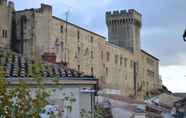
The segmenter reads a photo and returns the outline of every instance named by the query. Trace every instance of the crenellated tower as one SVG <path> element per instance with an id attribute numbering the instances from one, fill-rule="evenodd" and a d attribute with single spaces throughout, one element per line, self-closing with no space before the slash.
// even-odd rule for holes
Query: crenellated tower
<path id="1" fill-rule="evenodd" d="M 139 51 L 140 49 L 140 38 L 141 20 L 141 14 L 136 11 L 133 9 L 129 9 L 128 11 L 126 10 L 116 11 L 110 12 L 106 12 L 106 22 L 108 29 L 108 40 L 109 42 L 119 46 L 127 49 L 132 52 Z"/>
<path id="2" fill-rule="evenodd" d="M 11 44 L 12 32 L 12 27 L 13 17 L 14 7 L 14 3 L 10 1 L 8 3 L 7 0 L 0 0 L 0 48 L 10 49 Z"/>

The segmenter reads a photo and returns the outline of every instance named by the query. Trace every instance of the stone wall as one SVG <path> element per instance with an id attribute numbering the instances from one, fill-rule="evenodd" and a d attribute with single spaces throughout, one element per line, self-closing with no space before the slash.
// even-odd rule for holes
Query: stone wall
<path id="1" fill-rule="evenodd" d="M 162 84 L 159 74 L 159 59 L 156 58 L 146 52 L 142 50 L 141 53 L 141 61 L 142 65 L 141 69 L 143 70 L 142 73 L 141 80 L 142 84 L 140 85 L 142 85 L 143 95 L 145 96 L 147 93 L 148 92 L 159 89 L 160 87 L 161 89 Z"/>
<path id="2" fill-rule="evenodd" d="M 14 3 L 10 1 L 10 2 L 7 3 L 7 0 L 0 0 L 0 47 L 3 48 L 10 49 L 11 44 L 12 28 L 12 22 L 14 7 Z"/>
<path id="3" fill-rule="evenodd" d="M 134 50 L 132 51 L 117 45 L 108 42 L 105 37 L 78 26 L 74 24 L 67 22 L 59 18 L 52 16 L 52 7 L 48 5 L 42 4 L 41 8 L 35 9 L 29 9 L 16 12 L 16 34 L 15 43 L 17 50 L 25 56 L 31 58 L 40 59 L 43 54 L 49 53 L 56 54 L 57 59 L 55 60 L 58 62 L 66 62 L 70 68 L 75 69 L 86 74 L 94 76 L 99 79 L 101 89 L 112 89 L 119 90 L 121 95 L 127 96 L 142 95 L 140 89 L 144 82 L 149 83 L 149 87 L 156 88 L 156 85 L 161 85 L 157 81 L 159 78 L 159 60 L 145 52 L 140 50 L 140 29 L 135 28 L 131 31 L 132 35 L 132 40 L 137 43 L 132 43 Z M 135 17 L 135 19 L 139 21 L 141 17 L 137 12 L 129 10 Z M 149 65 L 146 61 L 148 57 L 151 60 L 153 64 Z M 155 75 L 153 76 L 147 76 L 147 69 L 149 74 L 150 75 Z M 145 90 L 150 90 L 146 86 Z M 133 31 L 136 29 L 138 31 Z"/>

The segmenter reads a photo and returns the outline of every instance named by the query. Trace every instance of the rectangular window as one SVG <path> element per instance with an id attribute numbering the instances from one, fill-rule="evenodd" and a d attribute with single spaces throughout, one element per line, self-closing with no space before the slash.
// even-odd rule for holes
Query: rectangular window
<path id="1" fill-rule="evenodd" d="M 2 36 L 4 39 L 4 30 L 2 30 Z"/>
<path id="2" fill-rule="evenodd" d="M 93 77 L 94 74 L 94 70 L 92 66 L 91 68 L 91 74 Z"/>
<path id="3" fill-rule="evenodd" d="M 7 30 L 5 30 L 5 38 L 7 38 L 8 37 L 7 32 Z"/>
<path id="4" fill-rule="evenodd" d="M 93 36 L 91 36 L 91 43 L 93 43 Z"/>
<path id="5" fill-rule="evenodd" d="M 101 60 L 103 60 L 103 51 L 101 51 Z"/>
<path id="6" fill-rule="evenodd" d="M 120 65 L 124 64 L 123 63 L 123 57 L 121 55 L 120 60 Z"/>
<path id="7" fill-rule="evenodd" d="M 108 68 L 107 66 L 105 72 L 106 70 L 106 76 L 108 76 Z"/>
<path id="8" fill-rule="evenodd" d="M 130 64 L 131 69 L 133 66 L 133 61 L 131 59 Z"/>
<path id="9" fill-rule="evenodd" d="M 61 24 L 60 31 L 62 34 L 63 32 L 63 26 Z"/>
<path id="10" fill-rule="evenodd" d="M 148 76 L 153 78 L 154 76 L 154 72 L 150 70 L 147 70 L 147 74 Z"/>
<path id="11" fill-rule="evenodd" d="M 115 55 L 115 64 L 119 63 L 118 62 L 118 55 Z"/>
<path id="12" fill-rule="evenodd" d="M 109 61 L 110 54 L 109 53 L 109 52 L 106 53 L 107 61 Z"/>
<path id="13" fill-rule="evenodd" d="M 127 58 L 124 58 L 124 66 L 127 67 Z"/>
<path id="14" fill-rule="evenodd" d="M 80 47 L 77 47 L 78 53 L 79 55 L 80 53 Z"/>
<path id="15" fill-rule="evenodd" d="M 91 51 L 91 57 L 93 60 L 93 51 Z"/>
<path id="16" fill-rule="evenodd" d="M 78 65 L 77 69 L 78 67 L 78 71 L 80 71 L 80 65 Z"/>
<path id="17" fill-rule="evenodd" d="M 79 42 L 80 36 L 80 32 L 81 31 L 77 30 L 77 38 Z"/>
<path id="18" fill-rule="evenodd" d="M 3 38 L 7 38 L 8 36 L 7 30 L 2 30 L 2 36 Z"/>
<path id="19" fill-rule="evenodd" d="M 5 38 L 5 30 L 2 30 L 2 37 Z"/>
<path id="20" fill-rule="evenodd" d="M 146 58 L 147 63 L 152 66 L 154 66 L 154 61 L 152 59 L 148 58 Z"/>

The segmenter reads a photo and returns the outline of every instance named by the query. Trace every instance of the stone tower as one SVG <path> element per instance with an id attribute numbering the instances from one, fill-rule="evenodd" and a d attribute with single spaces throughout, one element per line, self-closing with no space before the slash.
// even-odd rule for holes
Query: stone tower
<path id="1" fill-rule="evenodd" d="M 140 38 L 141 20 L 141 14 L 134 10 L 135 9 L 129 9 L 131 10 L 126 11 L 128 10 L 115 11 L 111 12 L 106 12 L 106 22 L 108 29 L 108 38 L 109 42 L 119 46 L 127 49 L 132 52 L 135 52 L 140 50 Z"/>
<path id="2" fill-rule="evenodd" d="M 13 17 L 14 7 L 14 3 L 10 1 L 7 4 L 7 0 L 0 0 L 0 48 L 10 49 L 11 44 L 12 32 L 12 25 Z"/>

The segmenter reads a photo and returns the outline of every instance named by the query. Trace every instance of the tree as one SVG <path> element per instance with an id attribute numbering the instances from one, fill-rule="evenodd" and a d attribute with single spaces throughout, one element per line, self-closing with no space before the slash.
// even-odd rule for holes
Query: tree
<path id="1" fill-rule="evenodd" d="M 14 88 L 10 88 L 8 83 L 5 77 L 5 70 L 1 65 L 0 70 L 0 118 L 37 118 L 41 117 L 39 115 L 42 109 L 47 103 L 47 98 L 49 95 L 45 90 L 44 88 L 42 75 L 41 70 L 41 64 L 39 63 L 32 65 L 33 71 L 30 72 L 30 74 L 32 74 L 33 79 L 34 77 L 33 81 L 36 81 L 37 84 L 36 95 L 33 99 L 31 96 L 31 89 L 26 83 L 26 79 L 25 81 L 21 80 L 17 80 L 19 81 L 19 85 Z"/>

